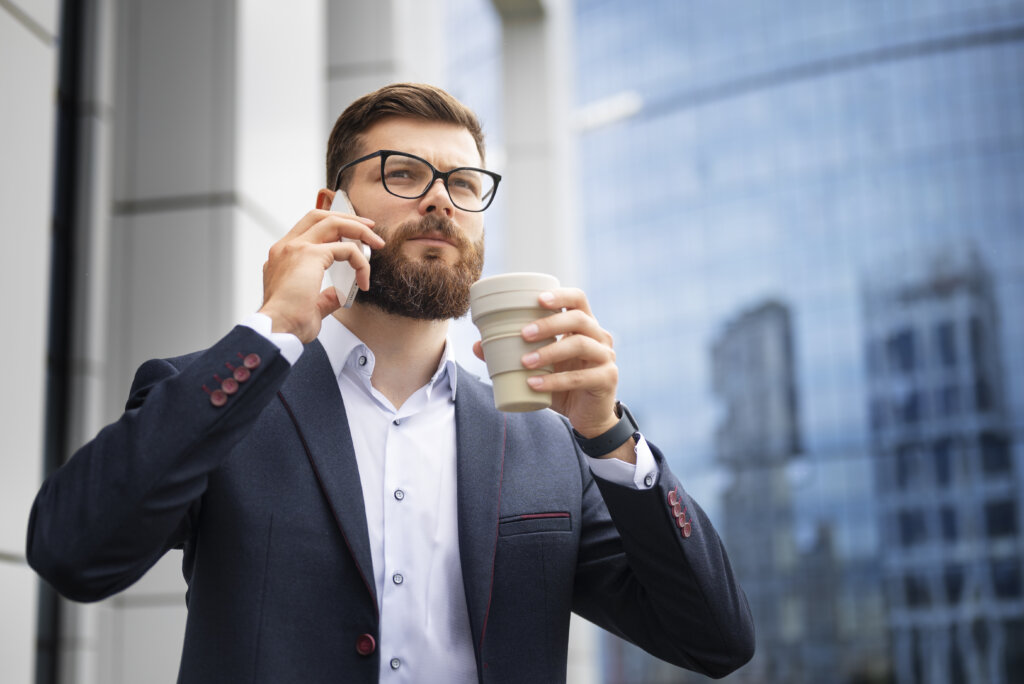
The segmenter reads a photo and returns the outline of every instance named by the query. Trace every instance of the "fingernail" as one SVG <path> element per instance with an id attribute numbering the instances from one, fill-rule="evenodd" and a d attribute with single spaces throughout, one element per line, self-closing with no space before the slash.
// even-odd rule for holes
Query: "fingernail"
<path id="1" fill-rule="evenodd" d="M 539 298 L 543 303 L 548 304 L 552 303 L 554 301 L 554 297 L 553 293 L 549 292 L 544 292 L 539 295 Z"/>
<path id="2" fill-rule="evenodd" d="M 536 389 L 542 386 L 543 382 L 543 376 L 533 376 L 526 379 L 529 386 Z"/>
<path id="3" fill-rule="evenodd" d="M 523 364 L 527 366 L 531 367 L 537 364 L 539 360 L 539 354 L 535 352 L 532 352 L 525 355 L 522 359 Z"/>
<path id="4" fill-rule="evenodd" d="M 522 332 L 523 336 L 527 338 L 531 338 L 537 335 L 539 331 L 538 325 L 534 324 L 529 324 L 523 328 Z"/>

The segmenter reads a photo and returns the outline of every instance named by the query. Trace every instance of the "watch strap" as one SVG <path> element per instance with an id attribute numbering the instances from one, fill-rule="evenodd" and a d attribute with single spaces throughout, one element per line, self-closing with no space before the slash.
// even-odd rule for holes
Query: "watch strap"
<path id="1" fill-rule="evenodd" d="M 586 438 L 573 429 L 574 436 L 581 450 L 590 457 L 598 458 L 606 455 L 616 450 L 631 437 L 638 433 L 639 429 L 635 420 L 625 405 L 620 402 L 616 402 L 615 409 L 616 414 L 620 416 L 620 420 L 610 429 L 594 438 Z"/>

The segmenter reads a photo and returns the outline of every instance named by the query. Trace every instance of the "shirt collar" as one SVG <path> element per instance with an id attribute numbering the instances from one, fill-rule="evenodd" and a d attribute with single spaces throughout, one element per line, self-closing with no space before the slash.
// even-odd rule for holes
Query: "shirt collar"
<path id="1" fill-rule="evenodd" d="M 376 361 L 372 350 L 331 314 L 323 319 L 318 338 L 324 348 L 336 378 L 340 378 L 347 366 L 354 372 L 371 375 Z M 457 384 L 457 366 L 452 354 L 452 346 L 450 337 L 446 339 L 442 355 L 437 368 L 428 382 L 428 394 L 442 380 L 447 379 L 451 392 L 451 400 L 455 401 Z"/>

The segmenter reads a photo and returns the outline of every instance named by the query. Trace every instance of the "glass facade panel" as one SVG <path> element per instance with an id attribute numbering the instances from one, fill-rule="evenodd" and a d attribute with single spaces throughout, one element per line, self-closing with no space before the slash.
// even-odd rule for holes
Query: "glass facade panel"
<path id="1" fill-rule="evenodd" d="M 1020 680 L 1021 591 L 1024 394 L 1024 183 L 1024 1 L 1006 0 L 899 3 L 853 0 L 778 3 L 576 0 L 576 103 L 588 108 L 627 94 L 642 105 L 634 114 L 580 131 L 578 146 L 587 292 L 600 321 L 615 335 L 622 397 L 719 528 L 753 608 L 759 639 L 756 657 L 727 682 L 888 682 L 922 684 L 1009 682 Z M 705 678 L 665 666 L 610 636 L 604 648 L 605 682 L 698 682 Z"/>

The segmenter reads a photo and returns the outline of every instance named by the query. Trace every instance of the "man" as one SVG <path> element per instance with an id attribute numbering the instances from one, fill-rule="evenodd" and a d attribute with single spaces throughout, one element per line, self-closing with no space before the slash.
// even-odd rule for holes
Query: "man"
<path id="1" fill-rule="evenodd" d="M 569 616 L 572 610 L 673 663 L 719 677 L 748 661 L 754 649 L 748 606 L 711 524 L 616 401 L 617 372 L 611 337 L 599 326 L 582 291 L 563 288 L 540 296 L 540 304 L 555 313 L 523 328 L 525 339 L 556 339 L 522 360 L 527 369 L 554 363 L 555 373 L 530 379 L 534 388 L 554 393 L 554 411 L 504 415 L 494 409 L 490 388 L 451 361 L 447 321 L 467 312 L 469 286 L 481 275 L 483 214 L 500 179 L 484 169 L 483 137 L 475 116 L 445 92 L 427 85 L 390 85 L 355 102 L 339 118 L 329 139 L 327 180 L 314 209 L 271 249 L 264 270 L 264 306 L 209 349 L 179 358 L 146 362 L 138 371 L 124 413 L 43 484 L 29 522 L 28 557 L 39 573 L 71 600 L 98 600 L 130 586 L 170 548 L 183 548 L 188 616 L 179 682 L 553 682 L 565 679 Z M 361 291 L 351 309 L 341 308 L 333 287 L 320 291 L 323 272 L 338 260 L 353 266 Z M 346 191 L 357 215 L 328 211 L 340 190 Z M 369 261 L 344 237 L 359 239 L 374 251 Z"/>

